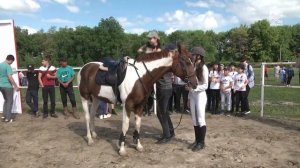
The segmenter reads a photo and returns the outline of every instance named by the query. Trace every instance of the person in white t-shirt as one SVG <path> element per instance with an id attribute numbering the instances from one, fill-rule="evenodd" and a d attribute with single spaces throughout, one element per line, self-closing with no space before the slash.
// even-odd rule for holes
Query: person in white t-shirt
<path id="1" fill-rule="evenodd" d="M 238 68 L 238 73 L 234 78 L 234 91 L 236 94 L 236 111 L 238 114 L 239 110 L 239 106 L 241 103 L 241 114 L 244 115 L 247 109 L 245 109 L 246 103 L 246 87 L 248 83 L 247 77 L 245 73 L 244 74 L 245 69 L 245 65 L 244 64 L 240 64 Z"/>
<path id="2" fill-rule="evenodd" d="M 278 81 L 279 79 L 280 66 L 279 65 L 275 65 L 274 68 L 274 75 L 276 80 Z"/>
<path id="3" fill-rule="evenodd" d="M 212 114 L 216 114 L 218 113 L 218 109 L 220 94 L 220 79 L 221 75 L 218 66 L 218 62 L 215 62 L 213 65 L 213 69 L 209 74 L 209 79 L 211 83 L 210 82 L 211 96 L 212 110 Z"/>
<path id="4" fill-rule="evenodd" d="M 224 67 L 225 69 L 224 65 L 225 64 L 219 64 L 219 65 L 220 79 L 224 74 Z"/>
<path id="5" fill-rule="evenodd" d="M 239 74 L 238 73 L 236 70 L 236 66 L 235 63 L 232 62 L 229 66 L 229 72 L 230 70 L 229 75 L 229 77 L 230 75 L 233 80 L 234 80 L 235 75 Z M 234 111 L 235 103 L 236 99 L 234 90 L 234 86 L 232 86 L 231 91 L 231 113 L 235 112 Z"/>
<path id="6" fill-rule="evenodd" d="M 222 76 L 220 81 L 221 87 L 220 85 L 221 102 L 221 113 L 224 114 L 224 113 L 228 114 L 229 115 L 230 110 L 231 112 L 231 89 L 233 85 L 233 80 L 231 76 L 229 74 L 229 69 L 225 67 L 223 70 L 223 76 Z M 225 113 L 225 107 L 225 105 L 227 110 Z"/>

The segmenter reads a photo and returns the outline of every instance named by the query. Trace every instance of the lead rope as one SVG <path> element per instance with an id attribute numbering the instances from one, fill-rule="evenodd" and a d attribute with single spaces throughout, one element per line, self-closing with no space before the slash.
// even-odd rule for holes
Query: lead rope
<path id="1" fill-rule="evenodd" d="M 181 116 L 179 121 L 176 127 L 172 129 L 173 131 L 177 129 L 181 123 L 183 115 L 183 113 L 181 113 Z"/>

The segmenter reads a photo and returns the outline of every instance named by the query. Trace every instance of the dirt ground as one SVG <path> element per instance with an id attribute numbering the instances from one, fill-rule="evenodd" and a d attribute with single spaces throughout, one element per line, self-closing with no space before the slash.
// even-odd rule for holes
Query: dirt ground
<path id="1" fill-rule="evenodd" d="M 88 146 L 85 139 L 86 131 L 83 115 L 81 113 L 81 119 L 77 120 L 70 118 L 66 120 L 60 114 L 58 119 L 50 118 L 44 120 L 40 118 L 33 118 L 28 114 L 18 115 L 16 123 L 0 123 L 0 168 L 50 168 L 54 167 L 67 168 L 128 167 L 211 167 L 300 167 L 300 121 L 283 121 L 249 118 L 245 118 L 207 115 L 207 126 L 206 149 L 200 152 L 192 152 L 188 147 L 194 140 L 194 133 L 190 115 L 184 114 L 181 124 L 176 131 L 176 136 L 169 144 L 157 144 L 155 143 L 161 132 L 161 128 L 156 117 L 157 116 L 143 117 L 142 122 L 142 131 L 141 135 L 144 151 L 140 152 L 136 151 L 132 142 L 133 124 L 133 115 L 131 119 L 130 130 L 127 135 L 127 150 L 128 156 L 122 157 L 118 155 L 118 139 L 121 129 L 121 115 L 115 116 L 104 120 L 96 119 L 96 130 L 99 137 L 92 146 Z M 174 125 L 178 124 L 180 117 L 180 113 L 171 115 Z"/>

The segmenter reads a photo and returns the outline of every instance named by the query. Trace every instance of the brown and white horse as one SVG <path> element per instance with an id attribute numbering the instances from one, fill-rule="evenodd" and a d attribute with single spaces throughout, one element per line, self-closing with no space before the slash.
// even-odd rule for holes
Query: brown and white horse
<path id="1" fill-rule="evenodd" d="M 178 50 L 164 50 L 160 52 L 147 54 L 139 56 L 136 60 L 127 57 L 128 66 L 126 71 L 126 75 L 123 82 L 118 87 L 120 92 L 120 96 L 123 106 L 123 118 L 122 131 L 119 143 L 120 146 L 119 155 L 126 155 L 125 146 L 125 136 L 129 127 L 129 121 L 131 112 L 135 113 L 135 123 L 136 129 L 134 133 L 134 140 L 137 145 L 136 148 L 139 152 L 143 150 L 139 137 L 141 122 L 141 117 L 143 113 L 143 106 L 151 92 L 154 84 L 156 82 L 167 72 L 172 72 L 177 76 L 187 80 L 192 87 L 195 88 L 197 84 L 197 79 L 195 75 L 193 64 L 190 60 L 190 53 L 184 48 L 178 45 Z M 78 75 L 79 88 L 86 121 L 88 143 L 90 146 L 93 142 L 93 138 L 97 137 L 94 125 L 94 120 L 95 112 L 99 104 L 99 100 L 103 100 L 112 103 L 116 102 L 116 97 L 111 86 L 97 85 L 95 82 L 95 77 L 101 63 L 102 62 L 92 62 L 83 66 Z M 91 110 L 89 112 L 89 102 L 92 102 Z"/>

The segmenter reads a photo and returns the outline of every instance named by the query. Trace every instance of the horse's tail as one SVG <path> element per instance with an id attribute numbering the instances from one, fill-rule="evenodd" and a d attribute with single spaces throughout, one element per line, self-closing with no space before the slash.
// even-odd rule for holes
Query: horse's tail
<path id="1" fill-rule="evenodd" d="M 81 79 L 81 71 L 84 66 L 79 70 L 79 71 L 77 75 L 77 83 L 78 87 L 79 87 Z"/>

